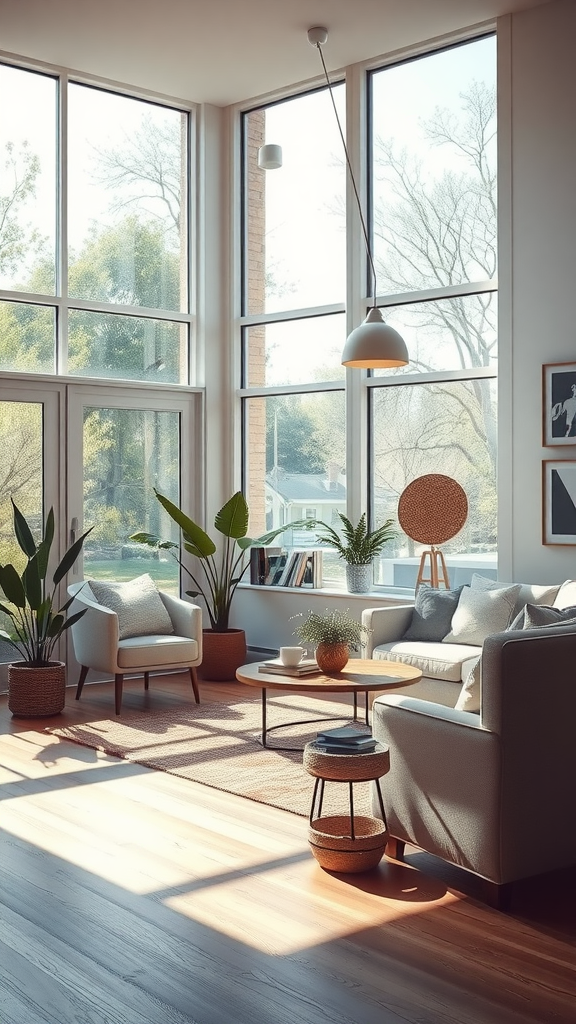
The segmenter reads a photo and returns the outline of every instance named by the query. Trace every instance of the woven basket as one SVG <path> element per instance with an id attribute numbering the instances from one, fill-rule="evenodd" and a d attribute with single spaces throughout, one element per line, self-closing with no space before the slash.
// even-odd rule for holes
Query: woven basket
<path id="1" fill-rule="evenodd" d="M 23 662 L 8 665 L 8 707 L 14 717 L 36 718 L 47 717 L 59 714 L 63 711 L 65 705 L 66 665 L 61 662 L 53 662 L 46 666 L 31 666 Z"/>
<path id="2" fill-rule="evenodd" d="M 378 865 L 384 853 L 387 841 L 387 832 L 382 820 L 367 816 L 354 816 L 355 839 L 352 839 L 350 832 L 350 817 L 345 815 L 316 818 L 308 827 L 308 839 L 311 851 L 321 867 L 329 871 L 352 873 L 370 870 Z"/>
<path id="3" fill-rule="evenodd" d="M 376 749 L 365 753 L 351 754 L 336 754 L 327 752 L 318 747 L 315 742 L 311 741 L 304 747 L 303 766 L 310 775 L 321 778 L 327 781 L 352 782 L 369 781 L 387 774 L 390 768 L 390 759 L 389 748 L 385 745 L 377 742 Z"/>

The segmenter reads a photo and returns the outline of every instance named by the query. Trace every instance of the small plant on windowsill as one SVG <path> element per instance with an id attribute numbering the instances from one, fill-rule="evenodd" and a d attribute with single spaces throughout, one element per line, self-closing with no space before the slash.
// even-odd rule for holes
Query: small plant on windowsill
<path id="1" fill-rule="evenodd" d="M 294 629 L 294 633 L 304 644 L 315 645 L 316 649 L 315 654 L 319 668 L 327 674 L 341 671 L 348 662 L 350 652 L 357 651 L 370 632 L 368 628 L 345 612 L 337 610 L 328 611 L 323 615 L 310 610 L 306 619 Z M 301 614 L 292 618 L 302 618 Z"/>
<path id="2" fill-rule="evenodd" d="M 340 558 L 346 562 L 346 573 L 348 590 L 352 593 L 365 593 L 370 589 L 372 580 L 372 564 L 375 557 L 380 554 L 388 541 L 395 537 L 397 532 L 393 526 L 394 520 L 390 518 L 373 531 L 368 531 L 366 513 L 362 514 L 356 526 L 343 513 L 337 512 L 342 524 L 342 537 L 331 525 L 318 521 L 311 522 L 308 528 L 318 529 L 317 538 L 318 543 L 334 548 Z"/>

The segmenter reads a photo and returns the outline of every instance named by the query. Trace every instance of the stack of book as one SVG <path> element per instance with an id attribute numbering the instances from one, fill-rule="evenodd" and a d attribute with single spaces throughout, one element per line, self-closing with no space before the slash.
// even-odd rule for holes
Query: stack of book
<path id="1" fill-rule="evenodd" d="M 305 658 L 296 666 L 287 666 L 283 664 L 279 657 L 259 664 L 259 672 L 266 673 L 274 673 L 298 677 L 320 672 L 318 665 L 314 658 L 309 659 Z"/>
<path id="2" fill-rule="evenodd" d="M 341 727 L 317 733 L 315 745 L 327 753 L 350 754 L 367 753 L 376 749 L 376 740 L 370 735 L 362 733 L 351 727 Z"/>

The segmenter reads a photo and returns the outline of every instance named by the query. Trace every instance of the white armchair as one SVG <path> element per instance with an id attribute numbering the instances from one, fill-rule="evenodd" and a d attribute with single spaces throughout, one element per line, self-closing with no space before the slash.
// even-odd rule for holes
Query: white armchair
<path id="1" fill-rule="evenodd" d="M 200 702 L 196 670 L 202 659 L 202 611 L 200 607 L 161 591 L 159 593 L 173 626 L 174 633 L 142 635 L 120 639 L 118 614 L 96 601 L 88 583 L 82 582 L 68 586 L 68 594 L 74 597 L 71 613 L 85 609 L 85 615 L 70 627 L 75 656 L 81 667 L 76 696 L 79 700 L 89 669 L 113 675 L 115 683 L 115 711 L 118 716 L 121 712 L 124 675 L 143 675 L 145 688 L 148 689 L 150 673 L 188 669 L 196 702 Z"/>

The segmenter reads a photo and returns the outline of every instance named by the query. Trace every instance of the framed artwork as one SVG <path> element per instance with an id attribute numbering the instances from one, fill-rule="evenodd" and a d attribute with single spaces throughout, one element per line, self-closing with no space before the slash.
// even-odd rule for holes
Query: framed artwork
<path id="1" fill-rule="evenodd" d="M 543 366 L 543 446 L 570 445 L 576 444 L 576 362 L 572 363 L 549 364 Z"/>
<path id="2" fill-rule="evenodd" d="M 543 545 L 576 545 L 576 461 L 543 461 Z"/>

